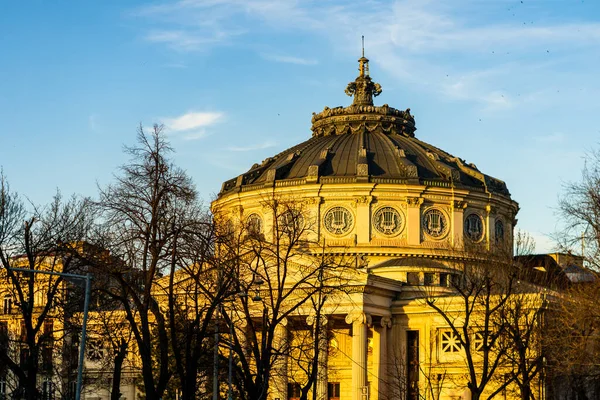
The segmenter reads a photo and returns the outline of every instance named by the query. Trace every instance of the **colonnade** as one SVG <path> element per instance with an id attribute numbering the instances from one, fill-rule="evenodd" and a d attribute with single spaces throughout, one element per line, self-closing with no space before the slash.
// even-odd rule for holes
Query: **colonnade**
<path id="1" fill-rule="evenodd" d="M 391 346 L 388 347 L 388 338 L 392 324 L 392 319 L 388 316 L 377 317 L 374 325 L 372 315 L 357 310 L 346 315 L 345 322 L 352 326 L 351 379 L 351 400 L 378 400 L 387 398 L 388 390 L 388 356 Z M 317 320 L 313 315 L 306 318 L 307 325 L 318 331 L 318 366 L 316 388 L 317 400 L 328 400 L 328 361 L 329 345 L 328 341 L 329 319 L 323 315 Z M 286 400 L 288 396 L 287 389 L 287 357 L 281 356 L 275 364 L 272 391 L 272 399 Z M 277 327 L 274 345 L 282 351 L 287 344 L 288 337 L 287 326 L 285 322 Z M 372 372 L 368 367 L 368 331 L 371 326 L 373 330 Z M 315 329 L 317 323 L 320 324 L 319 329 Z M 280 352 L 285 355 L 285 350 Z"/>

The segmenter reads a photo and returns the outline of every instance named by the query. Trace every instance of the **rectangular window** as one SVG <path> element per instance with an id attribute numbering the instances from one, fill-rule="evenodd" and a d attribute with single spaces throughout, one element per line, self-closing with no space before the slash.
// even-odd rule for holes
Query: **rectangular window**
<path id="1" fill-rule="evenodd" d="M 8 322 L 6 321 L 0 321 L 0 349 L 6 349 L 8 345 Z"/>
<path id="2" fill-rule="evenodd" d="M 42 400 L 54 400 L 54 390 L 53 383 L 50 379 L 46 379 L 43 383 L 42 392 Z"/>
<path id="3" fill-rule="evenodd" d="M 419 393 L 419 375 L 420 371 L 419 358 L 419 331 L 407 331 L 407 364 L 407 377 L 408 383 L 407 400 L 417 400 L 420 398 Z"/>
<path id="4" fill-rule="evenodd" d="M 24 343 L 28 342 L 27 341 L 27 331 L 25 322 L 21 322 L 21 326 L 20 341 Z"/>
<path id="5" fill-rule="evenodd" d="M 449 286 L 449 282 L 448 275 L 450 274 L 444 273 L 440 273 L 440 286 L 444 287 L 448 287 Z"/>
<path id="6" fill-rule="evenodd" d="M 424 273 L 424 285 L 427 286 L 432 286 L 434 283 L 434 278 L 435 274 L 431 273 Z"/>
<path id="7" fill-rule="evenodd" d="M 51 319 L 46 319 L 48 320 L 44 321 L 44 327 L 43 332 L 45 336 L 52 336 L 53 330 L 53 320 Z"/>
<path id="8" fill-rule="evenodd" d="M 47 373 L 51 373 L 52 372 L 53 360 L 53 349 L 51 345 L 46 345 L 41 349 L 42 357 L 42 365 L 41 367 L 43 372 Z"/>
<path id="9" fill-rule="evenodd" d="M 12 298 L 9 296 L 5 296 L 3 300 L 3 309 L 2 307 L 3 314 L 11 314 L 12 312 Z"/>
<path id="10" fill-rule="evenodd" d="M 473 341 L 473 348 L 477 351 L 483 351 L 484 349 L 484 334 L 481 332 L 477 332 L 474 334 Z"/>
<path id="11" fill-rule="evenodd" d="M 407 283 L 410 285 L 419 285 L 419 273 L 417 272 L 408 272 L 407 275 Z"/>
<path id="12" fill-rule="evenodd" d="M 462 349 L 462 343 L 459 337 L 453 330 L 450 329 L 446 330 L 440 330 L 440 346 L 441 352 L 446 353 L 459 353 Z"/>
<path id="13" fill-rule="evenodd" d="M 328 400 L 339 400 L 340 396 L 340 383 L 330 383 L 332 382 L 328 383 Z"/>
<path id="14" fill-rule="evenodd" d="M 289 383 L 288 386 L 288 400 L 299 400 L 301 396 L 301 389 L 300 384 L 296 383 Z"/>
<path id="15" fill-rule="evenodd" d="M 76 397 L 77 386 L 77 382 L 75 381 L 70 381 L 68 387 L 68 391 L 67 396 L 68 400 L 74 400 Z"/>

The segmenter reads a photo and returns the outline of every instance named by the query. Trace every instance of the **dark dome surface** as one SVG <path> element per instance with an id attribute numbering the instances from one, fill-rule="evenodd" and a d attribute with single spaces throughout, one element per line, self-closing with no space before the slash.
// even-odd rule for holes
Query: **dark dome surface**
<path id="1" fill-rule="evenodd" d="M 403 111 L 384 105 L 380 107 L 373 105 L 373 97 L 381 93 L 380 84 L 373 83 L 368 75 L 368 60 L 364 57 L 359 60 L 361 74 L 347 86 L 346 93 L 354 96 L 354 103 L 348 107 L 325 108 L 321 113 L 313 114 L 312 138 L 263 161 L 259 164 L 254 164 L 248 172 L 223 183 L 220 195 L 278 185 L 295 185 L 317 183 L 353 183 L 362 182 L 408 184 L 462 188 L 510 196 L 505 183 L 482 173 L 472 165 L 414 137 L 415 123 L 409 109 Z"/>

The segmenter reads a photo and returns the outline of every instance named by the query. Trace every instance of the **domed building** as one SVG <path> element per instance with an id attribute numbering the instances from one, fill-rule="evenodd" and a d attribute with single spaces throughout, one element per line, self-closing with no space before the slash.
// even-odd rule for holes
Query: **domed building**
<path id="1" fill-rule="evenodd" d="M 312 136 L 306 141 L 253 165 L 248 171 L 224 183 L 213 208 L 262 232 L 268 242 L 275 223 L 271 208 L 265 206 L 266 199 L 290 199 L 304 205 L 304 212 L 315 220 L 311 235 L 315 253 L 322 251 L 353 259 L 356 273 L 345 296 L 336 300 L 326 313 L 327 347 L 320 359 L 323 363 L 317 386 L 317 398 L 359 400 L 359 399 L 418 398 L 418 388 L 423 382 L 423 365 L 433 362 L 425 355 L 447 352 L 450 338 L 443 335 L 444 322 L 437 313 L 417 300 L 425 290 L 445 293 L 456 272 L 456 263 L 472 245 L 491 253 L 499 249 L 511 251 L 518 204 L 511 197 L 505 183 L 480 171 L 477 166 L 418 139 L 416 120 L 409 109 L 397 109 L 384 104 L 378 107 L 373 101 L 383 90 L 369 75 L 369 60 L 363 56 L 359 60 L 359 75 L 345 89 L 346 94 L 353 97 L 352 105 L 326 108 L 312 116 Z M 290 378 L 287 385 L 271 386 L 271 399 L 296 398 Z M 454 383 L 439 398 L 465 398 L 466 388 Z M 405 381 L 394 375 L 393 369 L 400 369 Z"/>

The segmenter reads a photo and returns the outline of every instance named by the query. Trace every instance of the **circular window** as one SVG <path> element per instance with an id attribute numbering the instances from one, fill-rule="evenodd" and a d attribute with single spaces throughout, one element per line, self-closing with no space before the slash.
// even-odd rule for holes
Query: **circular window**
<path id="1" fill-rule="evenodd" d="M 438 209 L 430 209 L 425 212 L 423 220 L 424 226 L 424 232 L 430 236 L 434 238 L 439 238 L 445 235 L 448 229 L 448 225 L 447 220 L 444 214 Z"/>
<path id="2" fill-rule="evenodd" d="M 340 207 L 334 207 L 327 211 L 324 217 L 324 224 L 326 229 L 331 233 L 337 235 L 341 235 L 346 233 L 350 231 L 353 226 L 353 217 L 351 213 L 346 208 Z"/>
<path id="3" fill-rule="evenodd" d="M 262 232 L 263 226 L 261 217 L 257 214 L 254 213 L 249 216 L 248 217 L 246 221 L 246 226 L 248 234 L 253 235 L 260 235 Z"/>
<path id="4" fill-rule="evenodd" d="M 475 213 L 471 213 L 465 218 L 464 232 L 467 237 L 468 238 L 473 241 L 478 241 L 482 239 L 484 234 L 483 224 L 483 220 L 481 216 Z"/>
<path id="5" fill-rule="evenodd" d="M 499 243 L 504 241 L 504 224 L 502 220 L 499 219 L 495 221 L 494 229 L 495 233 L 495 240 L 498 244 Z"/>
<path id="6" fill-rule="evenodd" d="M 376 211 L 374 215 L 374 219 L 373 224 L 374 228 L 379 232 L 385 235 L 394 235 L 398 233 L 402 230 L 403 226 L 403 219 L 401 214 L 395 208 L 387 206 L 389 207 L 383 207 Z"/>

